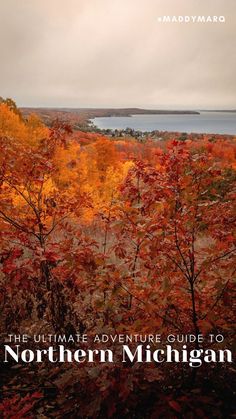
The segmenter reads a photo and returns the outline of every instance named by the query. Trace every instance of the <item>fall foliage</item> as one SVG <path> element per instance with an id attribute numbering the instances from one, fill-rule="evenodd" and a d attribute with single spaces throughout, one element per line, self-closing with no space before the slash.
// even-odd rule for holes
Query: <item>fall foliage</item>
<path id="1" fill-rule="evenodd" d="M 175 138 L 159 143 L 150 139 L 142 143 L 129 139 L 114 139 L 95 133 L 73 132 L 67 123 L 56 120 L 48 129 L 35 114 L 24 118 L 9 99 L 0 103 L 0 280 L 1 334 L 26 332 L 32 334 L 45 330 L 51 333 L 74 333 L 79 330 L 88 334 L 144 333 L 191 333 L 195 334 L 222 333 L 228 346 L 232 345 L 234 316 L 233 289 L 235 274 L 236 234 L 235 228 L 236 144 L 234 137 L 225 138 L 206 136 L 197 139 L 191 133 L 185 141 Z M 203 368 L 209 390 L 207 397 L 189 370 L 176 364 L 170 369 L 157 369 L 154 365 L 129 367 L 113 365 L 85 366 L 54 366 L 38 367 L 39 382 L 27 392 L 18 394 L 16 383 L 3 375 L 5 385 L 1 396 L 0 411 L 4 418 L 57 417 L 115 417 L 119 418 L 142 417 L 158 418 L 197 417 L 229 417 L 222 400 L 216 406 L 214 396 L 214 378 L 217 374 L 221 386 L 227 373 L 223 366 L 218 370 Z M 61 416 L 50 416 L 50 410 L 46 405 L 59 406 Z M 27 389 L 27 366 L 22 367 Z M 41 406 L 44 416 L 35 413 Z M 176 390 L 172 386 L 173 375 L 176 381 Z"/>

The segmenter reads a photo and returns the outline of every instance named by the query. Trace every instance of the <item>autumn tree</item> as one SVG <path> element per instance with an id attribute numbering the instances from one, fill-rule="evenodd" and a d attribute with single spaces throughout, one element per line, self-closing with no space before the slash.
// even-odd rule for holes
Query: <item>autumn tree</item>
<path id="1" fill-rule="evenodd" d="M 14 139 L 6 137 L 1 137 L 1 201 L 0 216 L 2 228 L 1 238 L 4 244 L 2 256 L 3 270 L 4 274 L 11 278 L 12 283 L 16 281 L 21 282 L 23 287 L 32 287 L 35 291 L 38 301 L 37 309 L 39 317 L 43 316 L 47 303 L 44 293 L 48 294 L 50 316 L 55 328 L 59 329 L 64 326 L 66 305 L 60 282 L 52 274 L 52 268 L 64 257 L 60 253 L 60 240 L 67 235 L 67 228 L 65 224 L 73 213 L 75 217 L 79 216 L 81 206 L 86 205 L 85 196 L 78 191 L 76 195 L 69 195 L 67 189 L 58 175 L 58 168 L 54 161 L 55 155 L 59 148 L 64 149 L 70 129 L 65 125 L 57 124 L 50 132 L 48 137 L 44 138 L 36 145 L 29 142 L 27 146 Z M 60 229 L 64 226 L 64 232 Z"/>
<path id="2" fill-rule="evenodd" d="M 123 187 L 124 199 L 121 210 L 116 253 L 119 258 L 125 262 L 126 272 L 122 285 L 136 302 L 136 306 L 142 301 L 144 305 L 149 301 L 165 324 L 170 323 L 180 326 L 188 332 L 193 328 L 193 333 L 198 334 L 200 329 L 205 332 L 217 327 L 224 328 L 225 320 L 218 315 L 222 302 L 229 313 L 231 309 L 229 296 L 232 285 L 236 249 L 235 244 L 235 174 L 230 174 L 205 153 L 190 152 L 187 146 L 173 143 L 167 153 L 159 158 L 158 170 L 149 165 L 137 163 L 128 176 Z"/>

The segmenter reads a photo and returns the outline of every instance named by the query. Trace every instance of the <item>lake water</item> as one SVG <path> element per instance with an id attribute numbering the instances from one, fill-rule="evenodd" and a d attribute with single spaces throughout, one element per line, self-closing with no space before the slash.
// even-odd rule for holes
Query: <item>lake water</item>
<path id="1" fill-rule="evenodd" d="M 229 134 L 236 135 L 236 112 L 201 112 L 200 114 L 164 115 L 133 115 L 130 117 L 98 117 L 91 120 L 99 129 L 122 129 L 131 128 L 135 130 L 146 131 L 155 131 L 153 130 L 165 131 L 195 133 Z"/>

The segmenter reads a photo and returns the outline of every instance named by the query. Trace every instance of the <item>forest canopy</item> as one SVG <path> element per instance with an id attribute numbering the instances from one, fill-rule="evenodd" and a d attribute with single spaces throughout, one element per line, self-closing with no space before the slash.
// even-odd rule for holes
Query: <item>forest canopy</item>
<path id="1" fill-rule="evenodd" d="M 0 326 L 2 336 L 12 333 L 59 333 L 63 334 L 136 333 L 151 334 L 157 331 L 165 336 L 171 333 L 201 334 L 220 333 L 224 336 L 224 349 L 232 347 L 234 321 L 233 290 L 235 275 L 236 236 L 235 229 L 236 142 L 234 137 L 202 135 L 200 139 L 193 134 L 185 136 L 184 140 L 177 136 L 161 142 L 148 139 L 142 142 L 129 138 L 114 138 L 96 133 L 74 132 L 67 122 L 54 120 L 48 128 L 35 113 L 25 118 L 11 99 L 0 99 L 0 297 L 1 317 Z M 205 400 L 201 391 L 195 393 L 195 402 L 184 390 L 185 383 L 192 377 L 190 370 L 178 365 L 171 371 L 164 367 L 159 373 L 154 365 L 135 367 L 129 365 L 93 366 L 54 369 L 52 375 L 55 409 L 60 400 L 63 414 L 76 415 L 78 407 L 75 403 L 65 403 L 64 392 L 78 398 L 80 417 L 128 417 L 139 405 L 142 412 L 148 404 L 148 418 L 156 410 L 168 412 L 171 418 L 190 409 L 194 417 L 205 417 L 214 404 L 214 391 Z M 46 400 L 50 397 L 47 380 L 42 384 L 50 368 L 47 364 L 46 371 L 38 367 L 41 390 L 38 395 L 35 388 L 29 392 L 29 412 L 41 405 L 47 414 Z M 15 415 L 22 407 L 23 396 L 15 397 L 7 388 L 0 405 L 0 410 L 4 417 L 27 417 Z M 223 366 L 217 370 L 219 386 L 224 386 L 224 378 L 227 371 Z M 153 403 L 147 404 L 154 390 L 163 395 Z M 179 389 L 176 393 L 170 386 L 174 375 L 179 383 Z M 215 369 L 210 367 L 207 376 L 213 387 Z M 212 343 L 212 350 L 219 348 L 217 343 Z M 192 349 L 199 350 L 199 343 L 193 345 Z M 193 388 L 198 385 L 195 378 L 192 382 Z M 110 349 L 116 350 L 115 344 L 110 343 Z M 11 408 L 12 416 L 4 415 Z"/>

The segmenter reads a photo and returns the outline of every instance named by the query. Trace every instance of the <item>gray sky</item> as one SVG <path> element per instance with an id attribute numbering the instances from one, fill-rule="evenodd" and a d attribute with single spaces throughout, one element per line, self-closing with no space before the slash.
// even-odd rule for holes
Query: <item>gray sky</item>
<path id="1" fill-rule="evenodd" d="M 236 53 L 235 48 L 236 0 L 0 0 L 0 49 L 1 53 L 0 76 L 0 96 L 14 98 L 19 106 L 119 107 L 128 106 L 155 108 L 236 108 Z M 158 22 L 158 15 L 225 15 L 226 23 L 185 24 L 175 23 L 164 24 Z"/>

